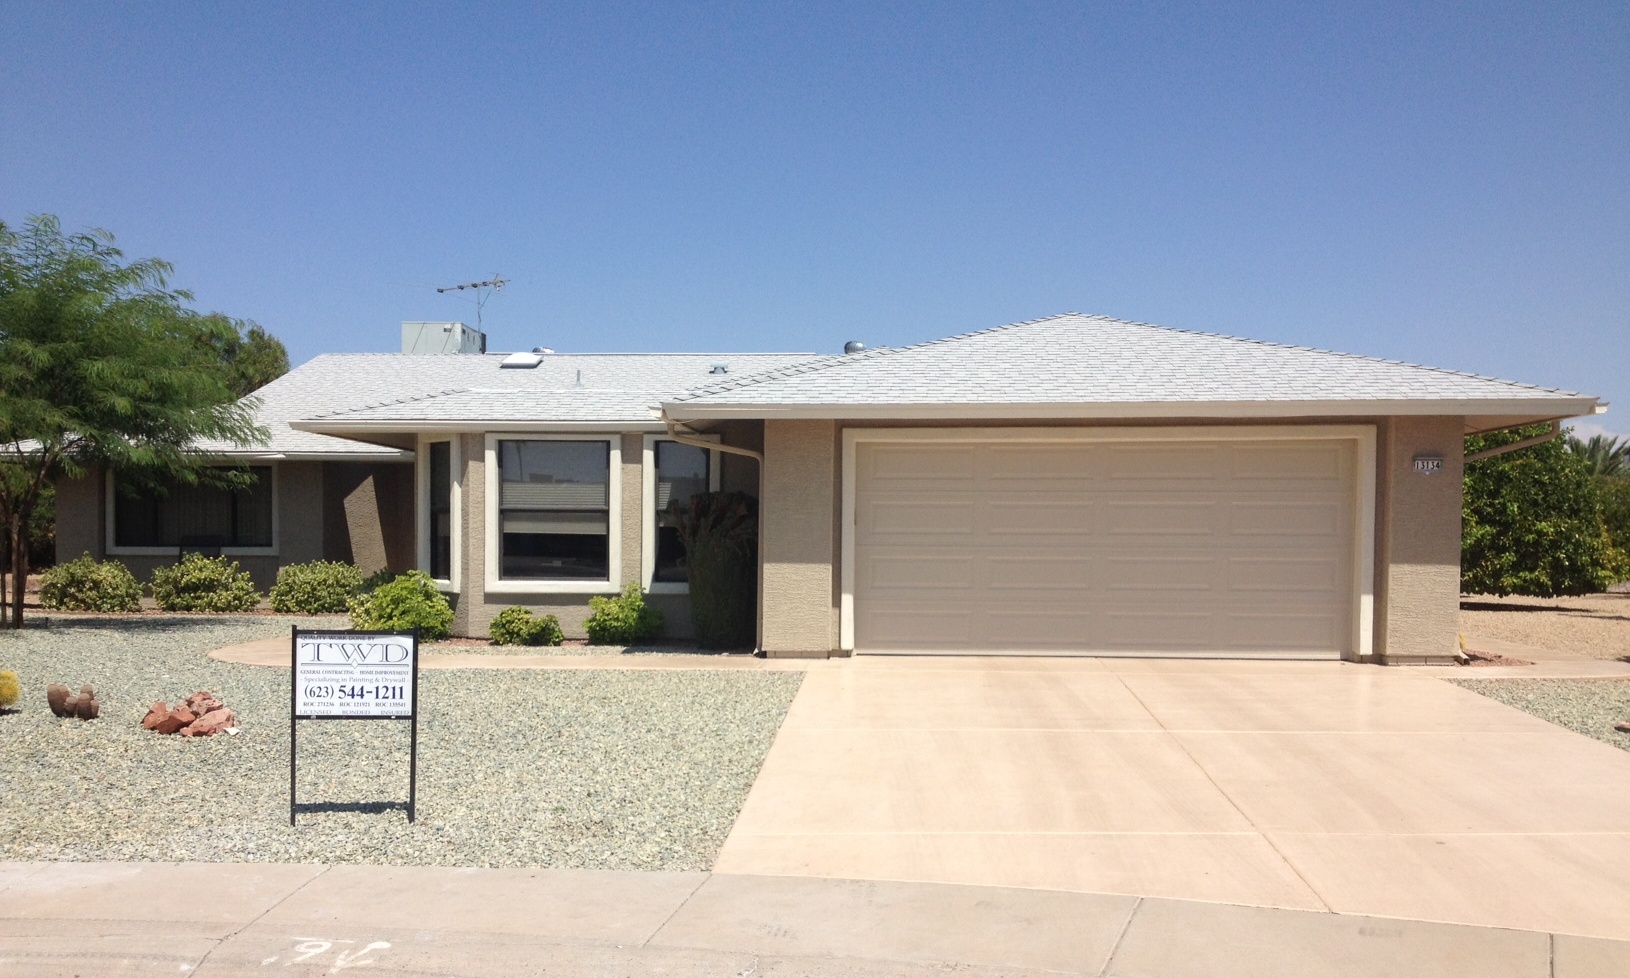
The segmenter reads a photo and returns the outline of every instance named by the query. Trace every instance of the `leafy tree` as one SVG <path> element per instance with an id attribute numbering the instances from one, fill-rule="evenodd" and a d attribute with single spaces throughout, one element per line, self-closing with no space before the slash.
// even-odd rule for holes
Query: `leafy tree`
<path id="1" fill-rule="evenodd" d="M 229 386 L 240 397 L 246 396 L 287 373 L 290 367 L 287 351 L 281 341 L 253 321 L 232 319 L 220 313 L 212 313 L 202 317 L 210 325 L 203 338 L 214 355 L 218 356 L 226 368 Z"/>
<path id="2" fill-rule="evenodd" d="M 27 530 L 46 490 L 59 478 L 80 476 L 93 466 L 118 467 L 129 482 L 155 488 L 171 482 L 243 486 L 250 478 L 246 470 L 211 468 L 208 459 L 188 452 L 201 439 L 220 439 L 246 445 L 263 444 L 267 433 L 253 423 L 253 402 L 239 401 L 220 358 L 208 352 L 227 340 L 219 323 L 183 308 L 191 294 L 167 287 L 172 266 L 154 258 L 127 263 L 105 230 L 64 236 L 56 217 L 37 215 L 17 230 L 0 223 L 0 516 L 10 549 L 12 628 L 21 628 L 28 559 Z"/>
<path id="3" fill-rule="evenodd" d="M 1593 474 L 1599 476 L 1613 476 L 1630 475 L 1630 441 L 1600 434 L 1594 435 L 1587 440 L 1580 439 L 1570 434 L 1566 438 L 1568 450 L 1583 459 Z"/>
<path id="4" fill-rule="evenodd" d="M 1466 465 L 1463 530 L 1462 588 L 1469 593 L 1518 594 L 1543 597 L 1599 591 L 1619 578 L 1626 565 L 1626 554 L 1612 546 L 1604 524 L 1602 500 L 1598 483 L 1584 458 L 1557 439 Z M 1473 453 L 1544 434 L 1549 428 L 1538 425 L 1466 439 L 1466 451 Z"/>

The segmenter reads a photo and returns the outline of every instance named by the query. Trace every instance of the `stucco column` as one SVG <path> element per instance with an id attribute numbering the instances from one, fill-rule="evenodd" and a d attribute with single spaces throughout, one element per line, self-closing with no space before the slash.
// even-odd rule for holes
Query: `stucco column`
<path id="1" fill-rule="evenodd" d="M 460 551 L 455 557 L 460 563 L 460 592 L 455 601 L 455 617 L 451 630 L 455 636 L 478 636 L 483 634 L 487 624 L 478 613 L 482 609 L 484 600 L 486 539 L 485 524 L 485 442 L 482 434 L 457 434 L 461 458 L 460 471 L 454 474 L 460 480 L 461 512 L 453 514 L 460 522 Z"/>
<path id="2" fill-rule="evenodd" d="M 835 422 L 825 420 L 765 421 L 764 432 L 764 461 L 760 496 L 761 530 L 760 646 L 768 656 L 802 657 L 828 656 L 837 645 L 834 629 L 833 569 L 835 554 L 833 507 L 836 466 Z"/>
<path id="3" fill-rule="evenodd" d="M 1378 476 L 1383 483 L 1378 546 L 1379 618 L 1375 647 L 1387 664 L 1448 663 L 1458 650 L 1463 462 L 1463 419 L 1458 417 L 1393 417 L 1387 424 L 1378 454 Z M 1442 470 L 1431 475 L 1415 471 L 1417 457 L 1442 458 Z"/>

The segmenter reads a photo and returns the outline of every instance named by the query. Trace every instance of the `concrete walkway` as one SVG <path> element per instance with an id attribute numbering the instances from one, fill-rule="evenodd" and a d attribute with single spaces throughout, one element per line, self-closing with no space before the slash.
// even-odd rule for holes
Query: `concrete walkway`
<path id="1" fill-rule="evenodd" d="M 1380 975 L 1390 978 L 1589 978 L 1630 973 L 1630 943 L 1530 932 L 1109 895 L 925 884 L 796 879 L 709 874 L 237 864 L 74 864 L 0 863 L 0 976 L 27 978 L 191 975 L 203 978 L 380 974 L 477 978 L 543 975 L 924 978 L 953 972 L 977 978 L 1086 975 L 1149 978 L 1327 978 Z"/>
<path id="2" fill-rule="evenodd" d="M 905 880 L 1115 893 L 1630 938 L 1630 753 L 1557 727 L 1416 670 L 1335 663 L 859 657 L 844 668 L 809 672 L 714 869 L 722 873 Z M 1461 669 L 1457 675 L 1492 675 L 1495 669 Z"/>

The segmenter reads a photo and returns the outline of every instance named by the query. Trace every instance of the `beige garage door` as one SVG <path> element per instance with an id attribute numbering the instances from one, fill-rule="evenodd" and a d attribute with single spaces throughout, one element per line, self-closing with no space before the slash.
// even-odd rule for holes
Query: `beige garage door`
<path id="1" fill-rule="evenodd" d="M 858 442 L 855 455 L 854 634 L 856 651 L 981 652 L 1070 652 L 1083 654 L 1337 656 L 1351 643 L 1356 448 L 1350 439 L 1321 440 Z"/>

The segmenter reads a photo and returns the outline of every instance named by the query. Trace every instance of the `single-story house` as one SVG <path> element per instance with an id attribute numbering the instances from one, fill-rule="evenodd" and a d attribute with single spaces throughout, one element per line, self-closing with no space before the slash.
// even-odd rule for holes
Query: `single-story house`
<path id="1" fill-rule="evenodd" d="M 910 346 L 831 355 L 327 354 L 260 391 L 270 447 L 206 446 L 265 471 L 259 490 L 226 498 L 123 498 L 106 474 L 59 489 L 59 552 L 114 555 L 137 565 L 171 559 L 189 528 L 205 526 L 265 584 L 281 564 L 321 557 L 430 572 L 455 601 L 457 634 L 481 635 L 497 610 L 517 604 L 558 613 L 569 634 L 580 630 L 588 598 L 637 580 L 682 636 L 687 632 L 683 557 L 661 514 L 668 500 L 710 487 L 746 490 L 761 503 L 759 646 L 768 655 L 821 656 L 869 652 L 1311 657 L 1387 662 L 1446 661 L 1457 649 L 1463 436 L 1605 410 L 1595 397 L 1428 367 L 1071 313 Z"/>

